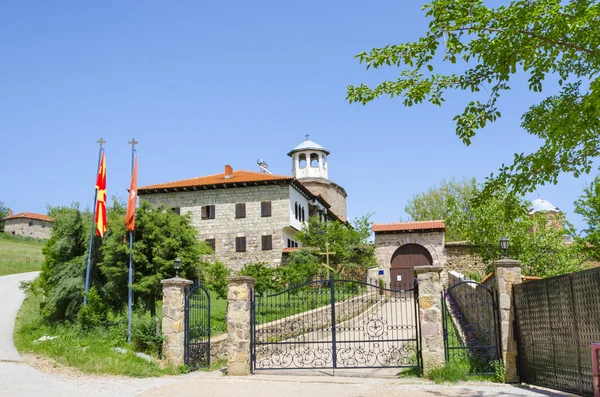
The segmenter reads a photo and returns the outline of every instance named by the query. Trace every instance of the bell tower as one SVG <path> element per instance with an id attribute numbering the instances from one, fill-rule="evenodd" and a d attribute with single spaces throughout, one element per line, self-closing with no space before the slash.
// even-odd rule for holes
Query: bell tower
<path id="1" fill-rule="evenodd" d="M 328 173 L 328 156 L 330 153 L 326 148 L 310 140 L 308 133 L 305 140 L 287 154 L 292 158 L 292 175 L 311 191 L 314 195 L 321 195 L 331 206 L 331 210 L 341 219 L 346 220 L 346 202 L 347 194 L 342 187 L 329 180 Z"/>
<path id="2" fill-rule="evenodd" d="M 320 145 L 308 139 L 308 133 L 306 136 L 306 140 L 292 150 L 288 154 L 292 159 L 292 175 L 298 179 L 305 178 L 321 178 L 328 179 L 327 160 L 327 156 L 331 153 Z"/>

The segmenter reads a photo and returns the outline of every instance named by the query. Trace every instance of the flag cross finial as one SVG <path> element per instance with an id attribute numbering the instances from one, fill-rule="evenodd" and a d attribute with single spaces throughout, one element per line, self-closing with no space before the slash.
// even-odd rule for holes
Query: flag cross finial
<path id="1" fill-rule="evenodd" d="M 98 144 L 99 142 L 100 148 L 101 150 L 103 145 L 103 144 L 107 142 L 101 137 L 97 142 Z"/>
<path id="2" fill-rule="evenodd" d="M 307 142 L 309 139 L 309 134 L 308 133 L 305 135 L 306 137 Z"/>
<path id="3" fill-rule="evenodd" d="M 139 143 L 139 142 L 134 139 L 136 138 L 132 138 L 132 140 L 127 143 L 132 145 L 132 149 L 135 150 L 135 145 Z"/>

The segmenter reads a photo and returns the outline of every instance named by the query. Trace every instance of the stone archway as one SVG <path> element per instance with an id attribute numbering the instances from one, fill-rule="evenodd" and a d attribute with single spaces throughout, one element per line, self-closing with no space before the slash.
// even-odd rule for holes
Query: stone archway
<path id="1" fill-rule="evenodd" d="M 426 248 L 418 244 L 410 243 L 401 246 L 393 253 L 390 263 L 390 275 L 391 287 L 394 289 L 412 289 L 414 282 L 414 268 L 420 266 L 433 266 L 433 259 L 430 253 Z"/>

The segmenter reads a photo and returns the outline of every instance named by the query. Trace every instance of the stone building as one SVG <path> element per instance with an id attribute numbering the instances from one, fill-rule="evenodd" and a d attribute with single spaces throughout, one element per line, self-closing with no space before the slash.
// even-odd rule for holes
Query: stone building
<path id="1" fill-rule="evenodd" d="M 314 191 L 304 184 L 303 177 L 317 178 L 316 187 L 327 185 L 327 150 L 311 141 L 307 141 L 289 153 L 294 160 L 293 176 L 274 175 L 267 172 L 235 171 L 227 164 L 224 173 L 140 187 L 138 191 L 140 198 L 154 205 L 165 204 L 180 214 L 191 213 L 191 224 L 197 229 L 199 240 L 207 242 L 214 249 L 214 254 L 203 258 L 210 261 L 218 260 L 238 271 L 244 264 L 263 262 L 275 267 L 281 263 L 284 250 L 302 245 L 294 237 L 312 215 L 324 220 L 342 220 L 346 218 L 345 205 L 345 190 L 342 199 L 335 201 L 342 213 L 338 214 L 324 196 L 330 192 L 329 188 Z M 304 162 L 299 158 L 310 159 L 316 155 L 319 159 L 312 164 Z"/>
<path id="2" fill-rule="evenodd" d="M 10 234 L 43 239 L 49 239 L 51 234 L 53 219 L 45 215 L 28 212 L 24 212 L 13 215 L 10 211 L 9 216 L 3 219 L 4 223 L 4 232 Z"/>
<path id="3" fill-rule="evenodd" d="M 444 233 L 446 228 L 443 220 L 430 221 L 377 224 L 372 227 L 375 237 L 376 256 L 380 267 L 375 271 L 383 270 L 383 278 L 394 288 L 412 288 L 414 277 L 414 268 L 418 266 L 444 266 L 446 262 Z M 370 277 L 376 276 L 372 273 Z"/>

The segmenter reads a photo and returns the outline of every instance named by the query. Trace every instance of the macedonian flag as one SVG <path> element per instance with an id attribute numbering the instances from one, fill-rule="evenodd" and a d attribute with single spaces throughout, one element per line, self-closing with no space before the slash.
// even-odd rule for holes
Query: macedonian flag
<path id="1" fill-rule="evenodd" d="M 95 212 L 95 231 L 96 235 L 103 237 L 107 229 L 106 210 L 106 173 L 105 156 L 103 150 L 101 158 L 96 184 L 97 194 L 97 198 Z"/>

